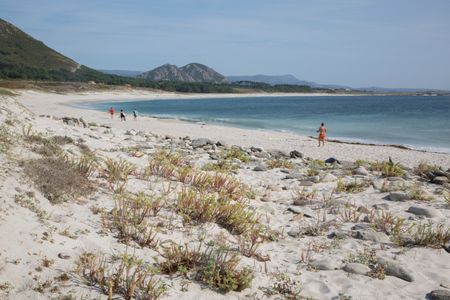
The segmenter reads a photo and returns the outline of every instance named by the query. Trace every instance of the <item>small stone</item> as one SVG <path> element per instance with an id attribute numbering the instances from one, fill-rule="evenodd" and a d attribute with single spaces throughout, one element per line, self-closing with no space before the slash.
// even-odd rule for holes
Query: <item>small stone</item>
<path id="1" fill-rule="evenodd" d="M 448 242 L 444 244 L 443 248 L 449 253 L 450 253 L 450 241 L 448 241 Z"/>
<path id="2" fill-rule="evenodd" d="M 279 185 L 273 184 L 271 184 L 266 187 L 272 191 L 279 192 L 283 191 L 282 190 L 282 189 Z"/>
<path id="3" fill-rule="evenodd" d="M 290 152 L 290 157 L 293 158 L 303 158 L 304 156 L 303 154 L 296 150 L 294 150 Z"/>
<path id="4" fill-rule="evenodd" d="M 425 208 L 416 206 L 412 206 L 408 208 L 407 212 L 417 215 L 421 216 L 425 216 L 431 218 L 435 218 L 433 217 L 439 218 L 443 217 L 442 213 L 439 211 L 435 209 L 431 208 Z"/>
<path id="5" fill-rule="evenodd" d="M 434 177 L 431 182 L 435 184 L 443 185 L 444 184 L 449 183 L 449 179 L 447 177 L 443 176 L 436 176 L 438 177 Z"/>
<path id="6" fill-rule="evenodd" d="M 300 182 L 300 186 L 313 186 L 314 184 L 314 182 L 308 180 L 304 180 Z"/>
<path id="7" fill-rule="evenodd" d="M 377 261 L 381 266 L 382 266 L 385 271 L 386 275 L 393 276 L 404 280 L 409 282 L 413 282 L 415 280 L 414 279 L 410 271 L 401 266 L 399 263 L 393 260 L 385 258 L 378 258 Z"/>
<path id="8" fill-rule="evenodd" d="M 361 275 L 365 275 L 371 271 L 371 269 L 366 265 L 359 263 L 347 263 L 343 268 L 343 270 L 349 273 Z"/>
<path id="9" fill-rule="evenodd" d="M 301 214 L 305 216 L 306 217 L 312 218 L 313 217 L 316 215 L 313 211 L 313 210 L 307 207 L 291 206 L 289 206 L 288 211 L 292 212 L 295 214 Z"/>
<path id="10" fill-rule="evenodd" d="M 328 235 L 329 238 L 344 239 L 348 237 L 348 233 L 345 231 L 341 230 L 337 230 L 332 232 Z"/>
<path id="11" fill-rule="evenodd" d="M 267 171 L 267 167 L 266 166 L 261 164 L 262 165 L 258 165 L 253 168 L 254 171 L 260 172 Z"/>
<path id="12" fill-rule="evenodd" d="M 450 300 L 450 290 L 434 290 L 430 292 L 429 295 L 428 299 L 433 300 Z"/>
<path id="13" fill-rule="evenodd" d="M 389 199 L 392 201 L 403 201 L 410 200 L 409 194 L 408 196 L 405 192 L 391 192 L 389 196 Z"/>
<path id="14" fill-rule="evenodd" d="M 339 266 L 337 262 L 333 260 L 329 259 L 321 259 L 319 260 L 313 261 L 309 263 L 310 266 L 318 270 L 335 270 L 339 269 Z"/>
<path id="15" fill-rule="evenodd" d="M 376 209 L 387 210 L 389 210 L 389 205 L 386 203 L 382 203 L 378 204 L 374 204 L 372 207 Z"/>
<path id="16" fill-rule="evenodd" d="M 354 170 L 353 173 L 357 175 L 369 176 L 369 172 L 362 166 L 360 166 Z"/>
<path id="17" fill-rule="evenodd" d="M 294 238 L 297 238 L 301 236 L 301 234 L 299 230 L 291 230 L 287 232 L 287 235 Z"/>
<path id="18" fill-rule="evenodd" d="M 69 259 L 71 256 L 68 254 L 64 252 L 62 252 L 58 254 L 58 257 L 61 259 Z"/>
<path id="19" fill-rule="evenodd" d="M 253 152 L 262 152 L 265 150 L 261 147 L 257 147 L 254 146 L 250 147 L 250 150 Z"/>
<path id="20" fill-rule="evenodd" d="M 203 138 L 198 138 L 200 139 L 196 139 L 191 142 L 191 145 L 194 149 L 206 146 L 207 145 L 212 145 L 215 143 L 209 139 Z"/>
<path id="21" fill-rule="evenodd" d="M 390 241 L 388 236 L 384 233 L 375 231 L 372 229 L 368 229 L 364 230 L 360 230 L 353 233 L 352 236 L 358 239 L 365 240 L 367 240 L 379 243 L 389 243 Z"/>
<path id="22" fill-rule="evenodd" d="M 325 163 L 330 164 L 336 163 L 339 164 L 341 163 L 336 159 L 332 157 L 329 158 L 325 160 Z"/>
<path id="23" fill-rule="evenodd" d="M 333 182 L 337 180 L 337 177 L 334 175 L 330 173 L 326 173 L 325 176 L 322 177 L 321 182 L 327 183 L 329 182 Z"/>

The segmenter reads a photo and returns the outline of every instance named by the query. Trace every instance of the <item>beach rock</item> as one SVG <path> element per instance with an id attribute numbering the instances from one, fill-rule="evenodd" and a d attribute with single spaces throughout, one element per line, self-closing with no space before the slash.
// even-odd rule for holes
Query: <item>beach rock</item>
<path id="1" fill-rule="evenodd" d="M 391 192 L 389 195 L 389 199 L 392 201 L 403 201 L 410 200 L 409 194 L 408 196 L 405 192 Z"/>
<path id="2" fill-rule="evenodd" d="M 378 204 L 374 204 L 372 207 L 376 209 L 387 210 L 389 210 L 389 205 L 386 203 L 382 203 Z"/>
<path id="3" fill-rule="evenodd" d="M 133 129 L 129 130 L 128 129 L 125 133 L 125 135 L 128 135 L 133 136 L 137 135 L 137 132 Z"/>
<path id="4" fill-rule="evenodd" d="M 435 184 L 443 185 L 444 184 L 449 183 L 449 179 L 447 177 L 443 176 L 436 176 L 438 177 L 434 177 L 431 182 Z"/>
<path id="5" fill-rule="evenodd" d="M 267 167 L 265 165 L 261 164 L 256 166 L 253 168 L 253 172 L 254 171 L 260 172 L 267 171 Z"/>
<path id="6" fill-rule="evenodd" d="M 80 117 L 79 120 L 83 127 L 86 128 L 88 127 L 87 121 L 86 123 L 84 119 Z"/>
<path id="7" fill-rule="evenodd" d="M 386 234 L 382 232 L 378 232 L 370 228 L 368 229 L 355 231 L 352 234 L 353 237 L 358 239 L 371 241 L 379 243 L 388 243 L 390 242 L 389 238 Z"/>
<path id="8" fill-rule="evenodd" d="M 216 146 L 221 147 L 226 147 L 227 146 L 226 142 L 220 140 L 216 142 Z"/>
<path id="9" fill-rule="evenodd" d="M 58 253 L 58 257 L 61 259 L 69 259 L 71 257 L 68 253 L 62 252 L 60 253 Z"/>
<path id="10" fill-rule="evenodd" d="M 393 260 L 385 258 L 378 258 L 377 260 L 378 264 L 384 268 L 386 275 L 393 276 L 404 280 L 409 282 L 413 282 L 414 278 L 409 270 L 406 269 L 397 262 Z"/>
<path id="11" fill-rule="evenodd" d="M 288 211 L 292 212 L 295 214 L 302 214 L 306 217 L 311 218 L 315 216 L 316 215 L 313 210 L 307 207 L 291 206 L 288 209 Z"/>
<path id="12" fill-rule="evenodd" d="M 322 177 L 321 182 L 325 183 L 332 182 L 336 181 L 337 179 L 338 178 L 334 175 L 330 173 L 326 173 L 325 176 Z"/>
<path id="13" fill-rule="evenodd" d="M 369 173 L 366 169 L 365 167 L 361 166 L 360 166 L 354 170 L 353 173 L 357 175 L 368 176 L 369 174 Z"/>
<path id="14" fill-rule="evenodd" d="M 449 241 L 445 244 L 444 244 L 443 248 L 444 248 L 446 252 L 450 253 L 450 241 Z"/>
<path id="15" fill-rule="evenodd" d="M 287 232 L 287 235 L 294 238 L 297 238 L 301 236 L 301 232 L 298 230 L 291 230 Z"/>
<path id="16" fill-rule="evenodd" d="M 212 140 L 204 138 L 200 138 L 198 139 L 194 139 L 191 143 L 191 145 L 194 149 L 206 146 L 207 145 L 211 145 L 215 143 Z"/>
<path id="17" fill-rule="evenodd" d="M 428 295 L 427 299 L 434 300 L 450 300 L 450 290 L 432 290 Z"/>
<path id="18" fill-rule="evenodd" d="M 290 157 L 293 158 L 303 158 L 304 156 L 303 154 L 296 150 L 294 150 L 290 152 Z"/>
<path id="19" fill-rule="evenodd" d="M 309 180 L 304 180 L 300 182 L 300 186 L 313 186 L 315 183 Z"/>
<path id="20" fill-rule="evenodd" d="M 286 176 L 284 179 L 299 179 L 303 178 L 304 175 L 298 172 L 293 172 L 287 175 Z"/>
<path id="21" fill-rule="evenodd" d="M 371 269 L 366 265 L 359 263 L 347 263 L 343 268 L 343 270 L 349 273 L 361 275 L 365 275 L 371 271 Z"/>
<path id="22" fill-rule="evenodd" d="M 332 157 L 329 158 L 325 160 L 325 163 L 330 164 L 336 163 L 339 164 L 341 163 L 336 159 Z"/>
<path id="23" fill-rule="evenodd" d="M 438 210 L 433 208 L 427 208 L 415 206 L 412 206 L 408 208 L 407 212 L 417 215 L 421 216 L 425 216 L 431 218 L 435 218 L 433 217 L 439 218 L 443 217 L 442 213 Z"/>
<path id="24" fill-rule="evenodd" d="M 270 154 L 266 152 L 262 151 L 264 152 L 257 152 L 253 153 L 253 156 L 257 158 L 270 158 Z"/>
<path id="25" fill-rule="evenodd" d="M 290 154 L 288 152 L 280 150 L 269 150 L 268 153 L 272 156 L 276 158 L 289 158 L 290 156 Z"/>
<path id="26" fill-rule="evenodd" d="M 348 233 L 346 231 L 342 230 L 337 230 L 332 232 L 328 235 L 328 239 L 329 238 L 344 239 L 348 237 Z"/>
<path id="27" fill-rule="evenodd" d="M 335 260 L 327 259 L 319 259 L 321 260 L 316 260 L 309 263 L 309 265 L 317 270 L 335 270 L 339 269 L 340 266 L 339 265 Z"/>
<path id="28" fill-rule="evenodd" d="M 404 182 L 405 180 L 403 178 L 396 176 L 394 177 L 389 177 L 388 176 L 387 181 L 400 181 Z"/>
<path id="29" fill-rule="evenodd" d="M 261 147 L 257 147 L 254 146 L 250 147 L 250 150 L 253 152 L 262 152 L 265 150 Z"/>
<path id="30" fill-rule="evenodd" d="M 281 186 L 280 186 L 276 184 L 269 184 L 267 187 L 269 190 L 277 192 L 281 192 L 282 190 Z"/>

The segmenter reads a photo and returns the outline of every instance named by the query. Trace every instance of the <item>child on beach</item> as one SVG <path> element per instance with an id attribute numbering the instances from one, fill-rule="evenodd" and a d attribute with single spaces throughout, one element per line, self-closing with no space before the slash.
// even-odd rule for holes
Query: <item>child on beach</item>
<path id="1" fill-rule="evenodd" d="M 133 115 L 135 122 L 137 119 L 138 114 L 137 110 L 133 110 Z"/>
<path id="2" fill-rule="evenodd" d="M 121 109 L 120 114 L 121 121 L 126 121 L 125 113 L 124 113 L 123 109 Z"/>
<path id="3" fill-rule="evenodd" d="M 322 146 L 326 145 L 325 144 L 326 134 L 327 130 L 323 123 L 321 123 L 321 125 L 317 131 L 318 133 L 319 131 L 318 142 L 318 147 L 320 147 L 320 143 L 322 142 Z"/>
<path id="4" fill-rule="evenodd" d="M 111 119 L 111 121 L 114 117 L 115 111 L 113 107 L 110 107 L 109 110 L 108 109 Z"/>

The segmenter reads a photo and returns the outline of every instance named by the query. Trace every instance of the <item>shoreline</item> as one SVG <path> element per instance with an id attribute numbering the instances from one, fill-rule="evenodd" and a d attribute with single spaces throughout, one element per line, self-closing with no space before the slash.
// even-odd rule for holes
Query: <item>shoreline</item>
<path id="1" fill-rule="evenodd" d="M 297 150 L 312 158 L 319 159 L 325 159 L 332 157 L 342 160 L 377 160 L 384 161 L 392 157 L 393 161 L 398 161 L 407 166 L 414 166 L 422 161 L 450 168 L 450 154 L 443 152 L 435 152 L 410 148 L 396 145 L 382 145 L 367 143 L 356 143 L 339 140 L 329 140 L 325 147 L 317 147 L 317 140 L 308 136 L 286 132 L 282 132 L 266 129 L 247 129 L 220 124 L 197 122 L 191 122 L 177 119 L 148 117 L 142 117 L 136 122 L 132 120 L 125 122 L 110 119 L 107 112 L 77 107 L 80 103 L 99 102 L 124 101 L 117 98 L 133 100 L 143 100 L 196 99 L 218 98 L 226 96 L 219 94 L 208 95 L 167 93 L 163 92 L 145 92 L 132 89 L 128 91 L 90 92 L 81 94 L 69 93 L 64 95 L 31 91 L 21 91 L 20 95 L 14 97 L 23 105 L 38 115 L 51 115 L 57 117 L 82 117 L 87 121 L 107 125 L 118 129 L 142 131 L 149 131 L 157 134 L 177 137 L 208 138 L 214 140 L 222 140 L 228 143 L 245 147 L 256 146 L 268 149 L 282 149 L 288 151 Z M 254 94 L 240 95 L 232 94 L 227 97 L 240 98 L 254 97 Z M 275 96 L 275 95 L 258 94 L 259 97 Z"/>

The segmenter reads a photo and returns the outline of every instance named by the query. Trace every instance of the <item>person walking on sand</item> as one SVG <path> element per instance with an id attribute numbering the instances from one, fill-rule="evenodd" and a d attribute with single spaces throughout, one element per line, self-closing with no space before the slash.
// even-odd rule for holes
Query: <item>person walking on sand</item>
<path id="1" fill-rule="evenodd" d="M 137 120 L 138 112 L 137 110 L 133 110 L 133 115 L 135 122 Z"/>
<path id="2" fill-rule="evenodd" d="M 122 108 L 120 111 L 120 115 L 121 121 L 126 121 L 126 117 L 124 112 Z"/>
<path id="3" fill-rule="evenodd" d="M 321 123 L 321 125 L 317 131 L 319 133 L 318 140 L 318 147 L 320 147 L 320 143 L 322 142 L 322 146 L 326 145 L 325 144 L 326 134 L 327 130 L 323 123 Z"/>
<path id="4" fill-rule="evenodd" d="M 108 111 L 110 115 L 111 119 L 112 120 L 113 120 L 115 112 L 114 108 L 112 107 L 110 107 Z"/>

